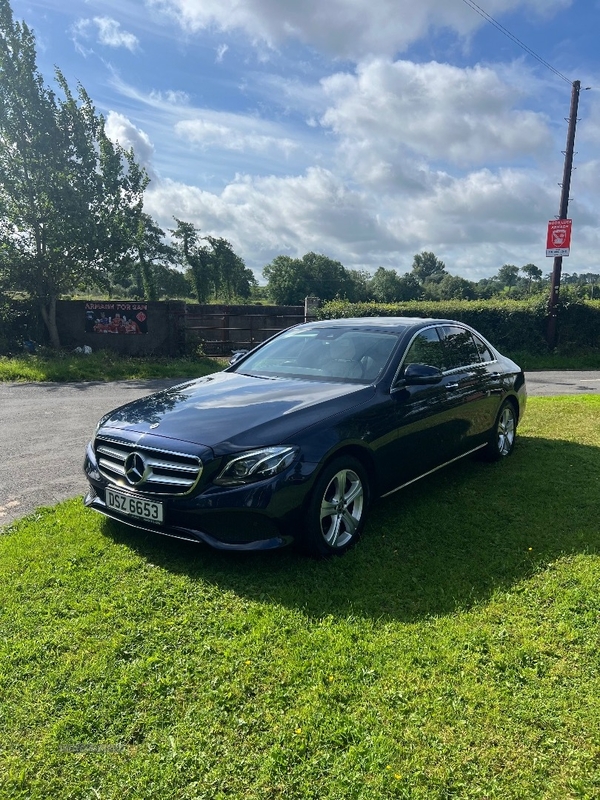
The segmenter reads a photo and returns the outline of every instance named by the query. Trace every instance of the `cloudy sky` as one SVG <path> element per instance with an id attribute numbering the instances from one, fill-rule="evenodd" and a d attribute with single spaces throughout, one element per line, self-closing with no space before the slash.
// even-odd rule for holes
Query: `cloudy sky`
<path id="1" fill-rule="evenodd" d="M 571 255 L 563 264 L 564 272 L 600 272 L 600 59 L 598 48 L 600 0 L 454 0 L 10 0 L 16 19 L 25 20 L 36 34 L 39 67 L 49 84 L 58 65 L 73 88 L 80 81 L 106 119 L 110 136 L 133 149 L 151 177 L 145 208 L 165 230 L 173 226 L 173 216 L 194 223 L 206 234 L 226 237 L 260 279 L 261 268 L 277 254 L 301 255 L 312 250 L 339 260 L 348 268 L 374 270 L 379 266 L 408 271 L 415 253 L 429 249 L 445 262 L 449 271 L 474 280 L 494 274 L 505 262 L 521 266 L 532 261 L 548 273 L 553 265 L 545 256 L 546 223 L 558 213 L 572 81 L 582 81 L 569 215 L 574 223 Z M 546 66 L 513 40 L 518 40 L 553 69 Z M 485 20 L 486 12 L 502 29 Z"/>

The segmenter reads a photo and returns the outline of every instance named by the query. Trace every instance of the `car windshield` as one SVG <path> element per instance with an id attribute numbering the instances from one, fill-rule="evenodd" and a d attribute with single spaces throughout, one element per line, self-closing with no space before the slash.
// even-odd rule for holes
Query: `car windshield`
<path id="1" fill-rule="evenodd" d="M 397 333 L 354 330 L 341 330 L 337 328 L 319 328 L 315 329 L 293 329 L 279 336 L 243 361 L 234 371 L 255 376 L 305 378 L 319 380 L 370 383 L 379 378 L 398 340 Z"/>

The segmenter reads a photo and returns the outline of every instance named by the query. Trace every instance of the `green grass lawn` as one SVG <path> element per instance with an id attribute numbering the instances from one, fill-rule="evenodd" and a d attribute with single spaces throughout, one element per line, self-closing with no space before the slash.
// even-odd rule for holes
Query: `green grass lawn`
<path id="1" fill-rule="evenodd" d="M 600 397 L 531 398 L 514 455 L 501 465 L 467 461 L 376 504 L 362 542 L 343 558 L 315 563 L 290 550 L 252 554 L 225 554 L 151 536 L 108 522 L 73 500 L 39 512 L 4 530 L 0 547 L 0 798 L 47 798 L 259 800 L 379 798 L 539 800 L 600 797 Z"/>
<path id="2" fill-rule="evenodd" d="M 88 355 L 69 353 L 34 355 L 25 355 L 18 357 L 0 357 L 0 381 L 42 382 L 49 381 L 63 382 L 74 381 L 108 381 L 134 379 L 198 377 L 222 368 L 227 363 L 226 359 L 200 358 L 184 358 L 130 357 L 106 350 L 100 350 Z"/>

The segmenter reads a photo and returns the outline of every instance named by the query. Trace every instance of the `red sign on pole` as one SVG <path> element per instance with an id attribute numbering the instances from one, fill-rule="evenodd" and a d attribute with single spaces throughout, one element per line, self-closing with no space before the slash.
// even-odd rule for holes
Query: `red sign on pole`
<path id="1" fill-rule="evenodd" d="M 570 250 L 572 226 L 572 219 L 557 219 L 549 221 L 548 225 L 546 249 L 546 257 L 569 256 Z"/>

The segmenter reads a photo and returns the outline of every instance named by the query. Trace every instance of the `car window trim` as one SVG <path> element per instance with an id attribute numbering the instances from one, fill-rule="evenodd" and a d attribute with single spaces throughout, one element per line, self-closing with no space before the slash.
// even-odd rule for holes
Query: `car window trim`
<path id="1" fill-rule="evenodd" d="M 467 325 L 453 321 L 453 326 L 462 328 L 470 332 L 472 335 L 477 336 L 482 340 L 492 355 L 496 356 L 490 361 L 481 361 L 441 371 L 443 376 L 455 374 L 471 369 L 477 366 L 484 366 L 494 364 L 498 362 L 497 353 L 487 340 Z M 443 328 L 444 324 L 448 325 L 450 323 L 441 322 L 425 326 L 414 333 L 407 346 L 395 373 L 390 389 L 390 393 L 402 390 L 405 387 L 398 387 L 395 385 L 403 368 L 406 356 L 409 350 L 417 336 L 426 330 Z M 443 344 L 443 340 L 439 333 L 440 343 Z"/>

